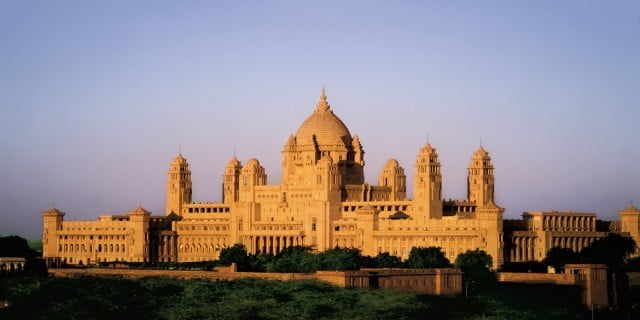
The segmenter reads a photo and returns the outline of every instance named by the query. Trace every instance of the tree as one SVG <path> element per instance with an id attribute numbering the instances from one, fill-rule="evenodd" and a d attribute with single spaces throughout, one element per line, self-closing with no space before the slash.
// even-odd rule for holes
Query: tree
<path id="1" fill-rule="evenodd" d="M 581 258 L 579 254 L 568 248 L 554 247 L 548 251 L 544 260 L 543 261 L 546 265 L 554 267 L 557 270 L 563 269 L 566 264 L 576 263 L 580 262 Z"/>
<path id="2" fill-rule="evenodd" d="M 317 256 L 311 253 L 311 247 L 299 246 L 295 246 L 291 247 L 287 247 L 274 257 L 267 265 L 267 271 L 272 272 L 303 272 L 308 273 L 316 271 L 319 266 Z"/>
<path id="3" fill-rule="evenodd" d="M 337 248 L 327 250 L 319 254 L 318 254 L 320 262 L 320 266 L 319 266 L 321 270 L 357 270 L 360 268 L 362 260 L 362 256 L 359 249 L 351 248 Z"/>
<path id="4" fill-rule="evenodd" d="M 403 262 L 402 261 L 399 257 L 391 255 L 391 254 L 387 252 L 383 252 L 383 253 L 378 254 L 375 259 L 375 263 L 376 267 L 381 268 L 399 268 L 403 266 Z"/>
<path id="5" fill-rule="evenodd" d="M 636 249 L 636 243 L 632 238 L 622 236 L 618 234 L 610 233 L 604 238 L 596 240 L 589 246 L 583 249 L 580 253 L 584 262 L 589 263 L 600 263 L 605 264 L 611 268 L 616 270 L 624 267 L 626 261 L 632 253 L 634 253 Z"/>
<path id="6" fill-rule="evenodd" d="M 449 261 L 439 247 L 413 247 L 410 252 L 409 258 L 407 262 L 408 267 L 413 268 L 419 269 L 428 268 L 445 268 L 451 266 Z"/>
<path id="7" fill-rule="evenodd" d="M 36 256 L 36 252 L 29 247 L 27 240 L 18 236 L 12 235 L 10 236 L 0 237 L 0 257 L 23 257 L 28 259 L 32 258 Z"/>
<path id="8" fill-rule="evenodd" d="M 220 251 L 219 262 L 224 265 L 230 265 L 231 263 L 235 263 L 239 271 L 247 271 L 251 269 L 252 260 L 247 251 L 245 246 L 241 244 L 235 244 L 231 247 L 225 248 Z"/>
<path id="9" fill-rule="evenodd" d="M 458 255 L 454 263 L 455 267 L 460 269 L 468 279 L 479 280 L 487 280 L 493 278 L 490 269 L 493 265 L 491 256 L 486 252 L 479 249 L 472 250 L 468 250 L 464 253 Z"/>

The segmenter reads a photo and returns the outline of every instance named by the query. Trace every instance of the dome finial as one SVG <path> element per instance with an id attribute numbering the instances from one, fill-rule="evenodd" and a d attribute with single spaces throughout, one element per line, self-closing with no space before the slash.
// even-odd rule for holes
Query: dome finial
<path id="1" fill-rule="evenodd" d="M 320 99 L 317 106 L 316 111 L 327 111 L 330 107 L 327 101 L 327 98 L 325 94 L 325 88 L 323 84 L 322 89 Z"/>

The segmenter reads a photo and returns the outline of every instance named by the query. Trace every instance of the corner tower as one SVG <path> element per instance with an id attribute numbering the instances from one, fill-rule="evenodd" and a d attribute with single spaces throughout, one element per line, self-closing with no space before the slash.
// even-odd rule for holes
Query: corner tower
<path id="1" fill-rule="evenodd" d="M 228 203 L 240 201 L 239 200 L 240 174 L 242 169 L 242 166 L 239 160 L 234 156 L 228 163 L 225 169 L 223 180 L 223 196 L 222 194 L 223 203 Z"/>
<path id="2" fill-rule="evenodd" d="M 182 215 L 182 204 L 191 203 L 192 199 L 192 190 L 191 173 L 186 159 L 185 159 L 180 152 L 173 161 L 168 172 L 167 193 L 166 214 L 168 215 L 174 213 L 178 215 Z"/>
<path id="3" fill-rule="evenodd" d="M 440 163 L 435 149 L 428 143 L 421 149 L 416 160 L 414 178 L 414 207 L 420 215 L 424 215 L 425 219 L 438 219 L 442 218 L 442 179 L 440 169 Z"/>
<path id="4" fill-rule="evenodd" d="M 391 187 L 391 192 L 389 200 L 393 201 L 406 199 L 406 176 L 403 168 L 399 165 L 398 161 L 394 159 L 390 159 L 386 164 L 382 170 L 378 180 L 378 186 Z"/>
<path id="5" fill-rule="evenodd" d="M 640 244 L 640 216 L 640 210 L 633 206 L 633 202 L 630 202 L 628 207 L 620 211 L 619 212 L 620 221 L 621 225 L 621 231 L 628 233 L 635 240 L 637 244 Z M 635 253 L 634 252 L 631 257 L 640 256 L 640 245 L 639 245 Z"/>
<path id="6" fill-rule="evenodd" d="M 475 202 L 478 207 L 481 207 L 489 203 L 494 203 L 494 169 L 488 152 L 481 146 L 480 146 L 472 156 L 470 164 L 468 168 L 468 200 L 471 202 Z"/>

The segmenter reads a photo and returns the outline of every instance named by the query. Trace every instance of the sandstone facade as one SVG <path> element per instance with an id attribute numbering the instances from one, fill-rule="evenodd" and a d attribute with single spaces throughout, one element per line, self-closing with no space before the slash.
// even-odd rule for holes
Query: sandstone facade
<path id="1" fill-rule="evenodd" d="M 419 150 L 415 163 L 413 199 L 407 199 L 406 175 L 397 160 L 390 159 L 382 169 L 376 186 L 367 184 L 364 178 L 364 148 L 358 136 L 352 135 L 344 123 L 335 115 L 323 91 L 320 100 L 312 114 L 305 120 L 294 135 L 289 136 L 282 151 L 282 176 L 280 185 L 268 184 L 266 170 L 256 158 L 243 164 L 234 156 L 225 167 L 223 177 L 223 200 L 219 202 L 192 203 L 191 173 L 187 160 L 179 153 L 168 170 L 166 209 L 165 216 L 155 216 L 140 207 L 121 215 L 105 215 L 94 221 L 63 221 L 64 213 L 54 208 L 43 212 L 43 256 L 49 260 L 74 264 L 92 264 L 105 261 L 172 262 L 215 260 L 223 248 L 242 242 L 252 253 L 277 253 L 287 246 L 305 245 L 321 251 L 336 247 L 360 248 L 366 256 L 387 252 L 406 259 L 411 248 L 418 246 L 438 246 L 452 262 L 458 254 L 478 248 L 487 251 L 493 258 L 495 267 L 507 260 L 519 261 L 540 260 L 551 246 L 558 245 L 578 248 L 605 234 L 595 231 L 595 214 L 551 213 L 525 213 L 523 221 L 503 226 L 503 209 L 494 202 L 494 168 L 488 153 L 481 145 L 472 155 L 468 169 L 468 197 L 461 200 L 444 200 L 442 194 L 442 179 L 438 154 L 429 143 Z M 640 227 L 640 211 L 632 207 L 621 213 L 621 231 L 630 234 L 638 241 Z"/>

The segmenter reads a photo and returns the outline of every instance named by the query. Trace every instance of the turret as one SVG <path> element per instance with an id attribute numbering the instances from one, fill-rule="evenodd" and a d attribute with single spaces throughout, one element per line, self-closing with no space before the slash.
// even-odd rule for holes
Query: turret
<path id="1" fill-rule="evenodd" d="M 619 212 L 621 231 L 624 232 L 629 233 L 630 235 L 635 241 L 638 246 L 637 250 L 632 256 L 640 256 L 640 210 L 634 207 L 632 202 L 630 202 L 628 207 L 620 211 Z"/>
<path id="2" fill-rule="evenodd" d="M 264 167 L 260 165 L 259 161 L 253 157 L 252 159 L 248 160 L 245 166 L 241 169 L 240 180 L 240 193 L 239 197 L 240 201 L 249 202 L 255 202 L 255 186 L 266 185 L 267 183 L 267 178 Z"/>
<path id="3" fill-rule="evenodd" d="M 150 253 L 149 250 L 149 240 L 150 236 L 149 231 L 149 223 L 151 212 L 142 208 L 140 205 L 136 208 L 128 212 L 129 218 L 132 225 L 132 233 L 130 236 L 130 242 L 131 246 L 129 250 L 130 261 L 137 262 L 148 262 Z"/>
<path id="4" fill-rule="evenodd" d="M 236 202 L 239 201 L 240 175 L 242 168 L 240 161 L 234 156 L 228 163 L 225 169 L 223 177 L 223 202 L 226 203 Z"/>
<path id="5" fill-rule="evenodd" d="M 404 170 L 395 159 L 390 159 L 383 168 L 379 177 L 378 181 L 378 185 L 391 188 L 391 192 L 389 200 L 393 201 L 398 200 L 406 200 L 406 176 Z"/>
<path id="6" fill-rule="evenodd" d="M 282 167 L 283 167 L 281 180 L 283 185 L 286 185 L 290 183 L 289 179 L 294 177 L 296 169 L 296 155 L 297 151 L 296 146 L 296 139 L 294 135 L 290 135 L 287 140 L 282 152 Z"/>
<path id="7" fill-rule="evenodd" d="M 191 203 L 192 199 L 192 190 L 191 173 L 186 159 L 185 159 L 180 152 L 173 161 L 168 172 L 167 192 L 166 215 L 173 213 L 180 215 L 182 214 L 182 205 L 184 204 Z"/>
<path id="8" fill-rule="evenodd" d="M 347 160 L 352 160 L 351 166 L 347 166 L 347 184 L 364 184 L 364 173 L 363 169 L 365 164 L 364 159 L 364 155 L 365 153 L 362 145 L 357 135 L 354 135 L 352 141 L 353 152 L 351 157 L 347 152 Z"/>
<path id="9" fill-rule="evenodd" d="M 49 209 L 49 210 L 42 212 L 43 220 L 43 232 L 42 239 L 43 251 L 42 256 L 47 260 L 56 260 L 52 258 L 58 257 L 59 252 L 56 241 L 58 232 L 62 229 L 62 224 L 65 213 L 60 211 L 54 207 Z"/>
<path id="10" fill-rule="evenodd" d="M 341 175 L 338 167 L 330 156 L 324 155 L 317 163 L 315 167 L 315 182 L 313 185 L 318 192 L 317 199 L 327 201 L 340 201 L 341 193 Z"/>
<path id="11" fill-rule="evenodd" d="M 479 227 L 483 230 L 486 230 L 481 242 L 479 245 L 493 258 L 494 268 L 499 268 L 504 263 L 503 250 L 503 217 L 504 209 L 496 205 L 491 201 L 477 208 L 476 215 Z"/>
<path id="12" fill-rule="evenodd" d="M 494 202 L 494 169 L 488 152 L 482 147 L 482 146 L 481 145 L 473 155 L 468 170 L 468 200 L 471 202 L 475 202 L 478 207 L 484 206 L 486 204 Z"/>
<path id="13" fill-rule="evenodd" d="M 417 158 L 415 166 L 414 183 L 414 207 L 420 215 L 424 214 L 424 217 L 428 219 L 440 219 L 442 216 L 442 179 L 440 169 L 440 163 L 435 149 L 428 143 L 420 151 Z"/>

